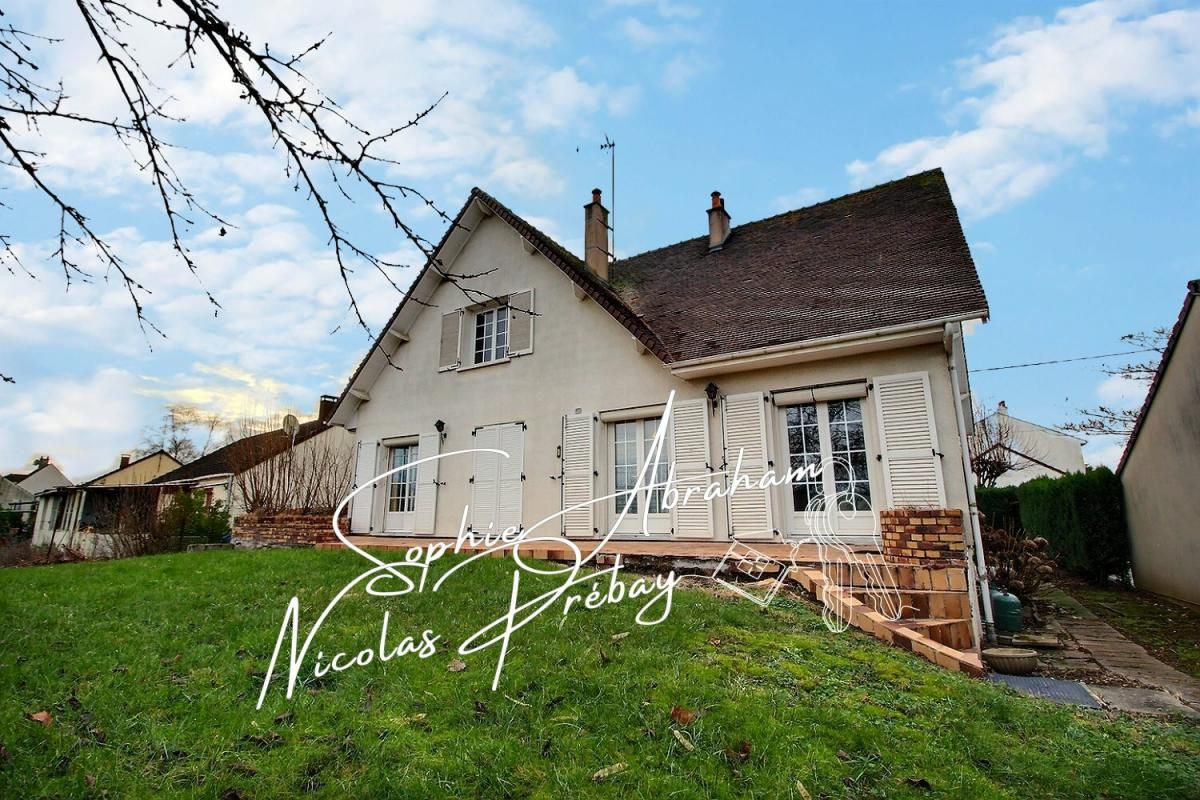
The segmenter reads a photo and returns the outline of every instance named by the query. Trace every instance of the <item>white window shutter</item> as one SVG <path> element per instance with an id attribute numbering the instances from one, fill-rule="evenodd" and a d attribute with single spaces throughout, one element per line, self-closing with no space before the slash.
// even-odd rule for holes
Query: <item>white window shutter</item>
<path id="1" fill-rule="evenodd" d="M 563 513 L 562 518 L 562 532 L 568 536 L 577 537 L 590 537 L 595 533 L 594 494 L 595 475 L 594 456 L 594 422 L 591 414 L 564 415 L 562 426 L 562 463 L 561 492 Z"/>
<path id="2" fill-rule="evenodd" d="M 517 423 L 499 427 L 499 449 L 507 453 L 509 458 L 499 457 L 499 479 L 495 530 L 502 531 L 510 527 L 519 528 L 522 523 L 522 505 L 524 478 L 523 453 L 524 424 Z"/>
<path id="3" fill-rule="evenodd" d="M 530 312 L 534 312 L 533 299 L 533 289 L 515 293 L 509 296 L 508 303 L 510 307 L 508 329 L 508 353 L 511 357 L 526 354 L 533 352 L 533 330 L 534 318 Z"/>
<path id="4" fill-rule="evenodd" d="M 946 503 L 928 373 L 921 372 L 878 377 L 873 381 L 888 507 L 944 507 Z"/>
<path id="5" fill-rule="evenodd" d="M 439 460 L 435 459 L 418 465 L 416 478 L 417 482 L 415 502 L 414 532 L 424 534 L 435 533 L 436 500 L 438 491 L 438 474 Z M 419 439 L 417 459 L 422 460 L 436 456 L 440 450 L 441 436 L 437 432 L 422 434 Z"/>
<path id="6" fill-rule="evenodd" d="M 441 321 L 441 335 L 439 369 L 456 369 L 460 363 L 460 349 L 462 314 L 461 310 L 443 314 Z"/>
<path id="7" fill-rule="evenodd" d="M 474 461 L 471 498 L 471 528 L 478 533 L 486 533 L 496 521 L 496 510 L 499 487 L 499 455 L 491 452 L 475 452 Z M 495 449 L 499 447 L 499 429 L 495 426 L 478 428 L 475 432 L 474 449 L 488 448 Z"/>
<path id="8" fill-rule="evenodd" d="M 358 441 L 356 453 L 354 489 L 367 485 L 377 474 L 378 441 L 374 440 Z M 373 501 L 377 485 L 373 484 L 370 487 L 355 495 L 351 502 L 351 519 L 350 530 L 355 533 L 370 533 L 373 527 L 371 518 L 374 505 Z"/>
<path id="9" fill-rule="evenodd" d="M 673 510 L 673 532 L 676 537 L 710 539 L 714 536 L 712 503 L 696 492 L 687 503 L 682 502 L 689 486 L 704 492 L 710 482 L 709 459 L 709 413 L 707 400 L 683 400 L 673 404 L 671 412 L 671 452 L 675 468 L 674 488 L 678 491 L 677 500 Z"/>
<path id="10" fill-rule="evenodd" d="M 757 488 L 768 467 L 765 402 L 760 392 L 728 396 L 724 398 L 724 437 L 726 469 L 731 472 L 729 480 L 733 480 L 732 470 L 738 465 L 738 475 L 747 479 L 754 488 L 746 488 L 746 480 L 740 480 L 736 489 L 731 489 L 728 498 L 729 519 L 731 536 L 737 538 L 769 537 L 774 534 L 770 493 L 769 488 Z"/>

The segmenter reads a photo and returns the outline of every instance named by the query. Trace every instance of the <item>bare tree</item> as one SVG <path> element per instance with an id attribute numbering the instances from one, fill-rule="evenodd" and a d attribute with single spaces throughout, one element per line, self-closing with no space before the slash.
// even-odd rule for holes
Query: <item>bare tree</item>
<path id="1" fill-rule="evenodd" d="M 1062 424 L 1061 429 L 1090 436 L 1113 435 L 1127 437 L 1131 434 L 1140 413 L 1140 407 L 1122 407 L 1099 405 L 1093 408 L 1077 410 L 1082 419 Z M 1155 353 L 1156 357 L 1136 362 L 1127 363 L 1117 368 L 1104 370 L 1107 374 L 1147 385 L 1155 376 L 1169 337 L 1169 330 L 1160 327 L 1147 332 L 1132 333 L 1121 337 L 1123 342 L 1137 346 L 1140 353 Z"/>
<path id="2" fill-rule="evenodd" d="M 245 511 L 267 513 L 288 510 L 306 512 L 330 512 L 342 500 L 352 483 L 353 449 L 345 434 L 336 430 L 304 438 L 293 446 L 276 420 L 242 420 L 236 429 L 240 435 L 230 447 L 229 466 L 234 475 L 234 491 Z"/>
<path id="3" fill-rule="evenodd" d="M 1028 469 L 1040 456 L 1039 449 L 1029 437 L 1021 435 L 1015 428 L 1002 402 L 998 411 L 989 413 L 982 406 L 976 405 L 974 415 L 976 420 L 973 432 L 968 437 L 968 448 L 973 472 L 980 486 L 994 487 L 1000 478 L 1009 473 Z"/>
<path id="4" fill-rule="evenodd" d="M 119 100 L 111 112 L 98 117 L 76 111 L 62 77 L 43 77 L 44 52 L 63 43 L 60 39 L 8 25 L 0 27 L 0 158 L 24 176 L 57 216 L 57 248 L 51 255 L 67 282 L 93 280 L 98 273 L 124 287 L 147 343 L 163 333 L 146 314 L 145 299 L 150 289 L 143 285 L 116 247 L 94 228 L 89 216 L 66 191 L 51 184 L 41 173 L 48 154 L 38 148 L 44 125 L 64 125 L 108 132 L 122 144 L 139 170 L 147 175 L 180 264 L 200 280 L 200 271 L 187 244 L 187 234 L 198 224 L 217 226 L 221 235 L 232 225 L 195 195 L 174 167 L 172 146 L 161 131 L 185 120 L 172 114 L 169 99 L 132 43 L 146 35 L 174 38 L 180 51 L 169 67 L 195 68 L 198 58 L 214 58 L 281 155 L 281 175 L 315 207 L 331 246 L 352 316 L 369 338 L 374 338 L 349 282 L 356 266 L 376 271 L 399 293 L 395 270 L 408 266 L 389 260 L 349 233 L 361 203 L 370 204 L 421 253 L 435 271 L 474 301 L 495 298 L 466 284 L 477 275 L 454 274 L 432 258 L 433 244 L 403 220 L 401 204 L 415 202 L 429 207 L 446 223 L 451 218 L 419 189 L 385 176 L 398 162 L 378 152 L 404 132 L 419 125 L 445 97 L 444 93 L 407 121 L 373 134 L 349 118 L 339 104 L 306 79 L 303 60 L 319 49 L 328 36 L 293 54 L 280 54 L 265 44 L 255 44 L 213 0 L 75 0 L 74 6 L 87 34 L 69 47 L 89 47 Z M 0 262 L 11 272 L 35 273 L 18 256 L 10 235 L 0 233 Z M 218 299 L 204 289 L 215 314 L 220 310 Z M 96 266 L 84 266 L 80 253 L 89 253 Z"/>
<path id="5" fill-rule="evenodd" d="M 222 416 L 214 412 L 204 412 L 194 407 L 182 404 L 174 404 L 166 407 L 158 425 L 144 429 L 142 442 L 135 451 L 138 456 L 148 455 L 161 449 L 182 463 L 188 463 L 208 453 L 215 445 L 218 432 L 226 428 L 227 424 Z"/>

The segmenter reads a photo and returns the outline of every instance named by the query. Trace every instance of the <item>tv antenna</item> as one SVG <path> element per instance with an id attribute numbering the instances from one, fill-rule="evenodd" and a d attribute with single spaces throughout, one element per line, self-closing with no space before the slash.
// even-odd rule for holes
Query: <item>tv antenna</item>
<path id="1" fill-rule="evenodd" d="M 615 253 L 615 143 L 604 133 L 604 143 L 600 145 L 600 150 L 609 150 L 610 160 L 610 203 L 609 216 L 610 222 L 609 226 L 610 240 L 610 259 L 615 262 L 616 258 Z"/>

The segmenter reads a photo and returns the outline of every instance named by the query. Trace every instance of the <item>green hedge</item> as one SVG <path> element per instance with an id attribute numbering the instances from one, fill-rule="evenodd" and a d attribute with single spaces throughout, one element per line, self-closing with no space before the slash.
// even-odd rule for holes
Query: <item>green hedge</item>
<path id="1" fill-rule="evenodd" d="M 1007 529 L 1010 523 L 1015 527 L 1020 527 L 1020 513 L 1017 487 L 986 487 L 978 486 L 975 490 L 978 510 L 984 517 L 987 524 L 1000 529 Z"/>
<path id="2" fill-rule="evenodd" d="M 1058 562 L 1068 570 L 1093 580 L 1101 581 L 1114 574 L 1124 577 L 1127 571 L 1130 555 L 1121 483 L 1110 469 L 1103 467 L 1082 473 L 1073 473 L 1055 479 L 1038 477 L 1017 487 L 1020 521 L 1030 535 L 1046 537 Z"/>

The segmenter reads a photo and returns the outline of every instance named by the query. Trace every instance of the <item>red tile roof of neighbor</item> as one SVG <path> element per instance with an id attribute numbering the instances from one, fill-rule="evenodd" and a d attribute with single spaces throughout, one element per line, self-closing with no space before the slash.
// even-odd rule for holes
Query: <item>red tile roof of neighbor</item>
<path id="1" fill-rule="evenodd" d="M 630 331 L 633 336 L 666 363 L 950 318 L 988 317 L 987 303 L 942 170 L 935 169 L 794 211 L 734 227 L 721 250 L 709 251 L 707 234 L 612 263 L 608 282 L 593 274 L 582 261 L 486 192 L 475 188 L 434 252 L 439 252 L 475 200 L 508 223 Z M 382 338 L 382 332 L 341 394 L 342 401 Z M 407 294 L 384 329 L 386 333 L 410 298 Z M 428 263 L 412 285 L 431 267 Z"/>

